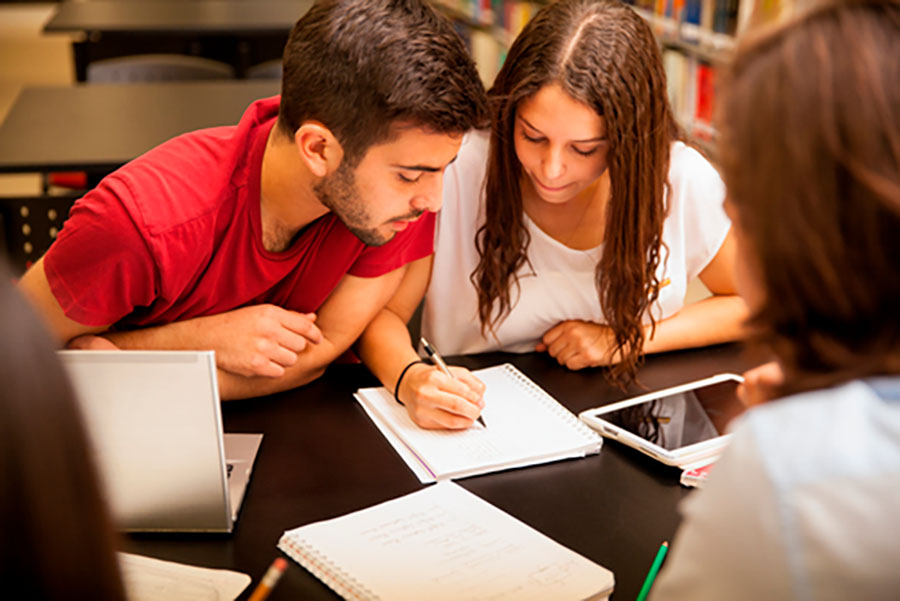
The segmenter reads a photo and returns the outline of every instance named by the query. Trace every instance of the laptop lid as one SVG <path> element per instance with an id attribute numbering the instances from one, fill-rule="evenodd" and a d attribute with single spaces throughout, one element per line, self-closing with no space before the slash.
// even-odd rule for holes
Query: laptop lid
<path id="1" fill-rule="evenodd" d="M 214 357 L 213 351 L 83 351 L 65 350 L 58 353 L 73 382 L 116 524 L 121 529 L 131 531 L 231 531 L 262 435 L 236 435 L 240 447 L 251 456 L 242 458 L 231 471 L 243 485 L 233 495 L 230 491 Z"/>

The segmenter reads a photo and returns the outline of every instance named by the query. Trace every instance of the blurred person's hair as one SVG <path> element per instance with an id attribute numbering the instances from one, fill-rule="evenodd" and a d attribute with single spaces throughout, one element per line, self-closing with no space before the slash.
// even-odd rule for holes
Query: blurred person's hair
<path id="1" fill-rule="evenodd" d="M 820 4 L 779 27 L 758 33 L 741 44 L 727 78 L 718 116 L 722 167 L 730 198 L 752 251 L 750 262 L 764 291 L 764 299 L 750 320 L 758 335 L 778 356 L 787 377 L 782 394 L 832 385 L 860 377 L 900 372 L 900 4 L 891 0 L 851 0 Z"/>
<path id="2" fill-rule="evenodd" d="M 4 390 L 0 394 L 0 577 L 4 592 L 17 600 L 125 600 L 125 595 L 114 550 L 116 540 L 104 500 L 78 406 L 66 373 L 55 352 L 53 341 L 28 304 L 11 284 L 11 277 L 5 266 L 0 265 L 0 329 L 4 338 L 0 346 L 0 381 Z"/>

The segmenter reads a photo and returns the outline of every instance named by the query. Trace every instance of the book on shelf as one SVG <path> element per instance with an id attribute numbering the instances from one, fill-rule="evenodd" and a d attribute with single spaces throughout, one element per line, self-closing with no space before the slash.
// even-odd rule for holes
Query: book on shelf
<path id="1" fill-rule="evenodd" d="M 310 524 L 285 532 L 278 542 L 279 548 L 345 599 L 355 601 L 455 601 L 461 599 L 472 601 L 542 601 L 547 599 L 574 601 L 607 599 L 615 586 L 612 572 L 567 548 L 452 482 L 443 482 L 393 500 L 333 519 Z"/>
<path id="2" fill-rule="evenodd" d="M 699 24 L 701 29 L 707 31 L 712 31 L 713 25 L 716 2 L 716 0 L 700 0 L 700 11 Z"/>
<path id="3" fill-rule="evenodd" d="M 675 116 L 690 138 L 705 142 L 711 142 L 715 136 L 712 122 L 715 108 L 715 91 L 717 67 L 700 59 L 675 49 L 665 49 L 663 53 L 663 62 L 666 73 L 669 98 Z"/>
<path id="4" fill-rule="evenodd" d="M 694 43 L 698 41 L 701 29 L 706 25 L 703 21 L 704 8 L 704 4 L 703 0 L 685 0 L 682 15 L 683 26 L 682 27 L 682 35 L 687 42 Z"/>
<path id="5" fill-rule="evenodd" d="M 720 56 L 725 59 L 726 53 L 733 48 L 735 29 L 726 30 L 720 29 L 723 25 L 732 22 L 725 18 L 724 13 L 729 7 L 725 2 L 733 2 L 735 7 L 737 0 L 630 0 L 626 2 L 632 5 L 641 16 L 645 18 L 664 46 L 675 46 L 689 52 L 700 52 L 708 58 Z"/>
<path id="6" fill-rule="evenodd" d="M 507 49 L 535 13 L 543 4 L 539 2 L 529 2 L 514 0 L 435 0 L 436 6 L 444 11 L 457 25 L 457 30 L 465 42 L 475 62 L 484 83 L 489 87 L 504 61 Z"/>
<path id="7" fill-rule="evenodd" d="M 486 385 L 485 406 L 482 415 L 487 427 L 476 424 L 465 430 L 426 430 L 415 424 L 409 416 L 405 407 L 396 401 L 391 392 L 382 387 L 360 389 L 355 396 L 377 427 L 422 482 L 461 478 L 508 469 L 530 466 L 565 459 L 582 457 L 600 452 L 603 439 L 557 401 L 510 363 L 472 372 Z"/>
<path id="8" fill-rule="evenodd" d="M 514 0 L 435 0 L 435 4 L 446 11 L 451 18 L 462 19 L 474 26 L 490 28 L 497 32 L 505 31 L 509 39 L 504 41 L 510 42 L 521 30 L 531 17 L 545 3 Z"/>
<path id="9" fill-rule="evenodd" d="M 714 32 L 733 36 L 737 34 L 738 0 L 716 0 L 712 26 Z M 743 0 L 748 3 L 751 0 Z"/>
<path id="10" fill-rule="evenodd" d="M 696 92 L 693 130 L 692 135 L 708 141 L 712 138 L 713 109 L 715 96 L 715 67 L 699 61 L 696 66 Z"/>
<path id="11" fill-rule="evenodd" d="M 792 10 L 793 2 L 789 0 L 623 0 L 635 7 L 653 26 L 657 34 L 708 47 L 714 51 L 731 50 L 735 38 L 749 29 L 778 20 Z M 663 36 L 662 42 L 667 44 L 667 39 Z"/>
<path id="12" fill-rule="evenodd" d="M 478 30 L 472 30 L 469 35 L 469 51 L 476 65 L 479 74 L 485 87 L 490 87 L 500 69 L 505 53 L 504 45 L 489 33 Z"/>
<path id="13" fill-rule="evenodd" d="M 793 0 L 741 0 L 737 12 L 737 35 L 741 35 L 751 29 L 774 23 L 790 15 L 794 7 Z"/>

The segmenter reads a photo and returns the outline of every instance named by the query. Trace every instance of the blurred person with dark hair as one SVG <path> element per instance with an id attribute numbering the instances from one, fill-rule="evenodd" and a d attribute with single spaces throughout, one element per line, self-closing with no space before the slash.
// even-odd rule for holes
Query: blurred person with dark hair
<path id="1" fill-rule="evenodd" d="M 773 352 L 778 361 L 757 371 L 755 381 L 747 383 L 751 398 L 774 397 L 754 407 L 736 423 L 732 443 L 715 466 L 704 488 L 683 503 L 684 520 L 651 597 L 655 600 L 893 600 L 900 597 L 900 312 L 900 2 L 893 0 L 850 0 L 819 4 L 774 29 L 759 32 L 741 43 L 725 84 L 719 121 L 723 169 L 738 246 L 738 286 L 751 311 L 750 324 L 757 340 Z"/>
<path id="2" fill-rule="evenodd" d="M 53 341 L 28 304 L 10 284 L 11 277 L 3 267 L 0 271 L 0 329 L 4 333 L 0 351 L 0 378 L 4 389 L 0 397 L 0 576 L 5 596 L 18 601 L 88 599 L 101 601 L 126 599 L 114 551 L 115 538 L 72 387 L 55 353 Z"/>
<path id="3" fill-rule="evenodd" d="M 669 104 L 661 53 L 650 27 L 634 10 L 617 0 L 560 0 L 540 10 L 516 38 L 488 95 L 492 103 L 492 130 L 470 133 L 448 172 L 433 265 L 417 275 L 411 270 L 391 305 L 404 323 L 425 293 L 422 332 L 442 353 L 449 355 L 494 351 L 545 352 L 570 370 L 607 366 L 606 376 L 623 387 L 633 379 L 644 354 L 720 343 L 740 337 L 747 308 L 735 294 L 733 279 L 734 244 L 723 208 L 724 186 L 714 167 L 695 149 L 684 143 Z M 416 422 L 425 427 L 462 428 L 470 425 L 481 409 L 480 388 L 466 371 L 457 367 L 455 380 L 426 365 L 412 365 L 400 383 L 398 396 Z M 390 390 L 416 356 L 401 326 L 373 322 L 361 345 L 363 358 Z M 685 306 L 687 284 L 698 277 L 714 296 Z"/>
<path id="4" fill-rule="evenodd" d="M 221 395 L 226 399 L 263 395 L 301 385 L 319 376 L 330 362 L 342 355 L 392 296 L 406 268 L 432 254 L 434 214 L 440 207 L 443 172 L 457 154 L 464 132 L 485 122 L 486 97 L 474 65 L 452 24 L 422 0 L 319 0 L 295 25 L 284 50 L 282 95 L 252 103 L 238 125 L 182 134 L 115 171 L 75 204 L 57 242 L 21 279 L 22 289 L 47 320 L 57 337 L 72 348 L 215 349 Z"/>

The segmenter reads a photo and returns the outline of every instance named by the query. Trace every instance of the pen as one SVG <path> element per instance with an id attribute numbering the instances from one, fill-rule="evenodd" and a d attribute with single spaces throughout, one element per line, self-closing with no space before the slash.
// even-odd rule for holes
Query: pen
<path id="1" fill-rule="evenodd" d="M 443 373 L 449 377 L 455 379 L 449 370 L 444 360 L 434 347 L 432 347 L 428 341 L 423 337 L 420 340 L 423 347 L 429 356 Z M 480 414 L 477 420 L 482 426 L 486 428 L 486 424 Z"/>
<path id="2" fill-rule="evenodd" d="M 636 600 L 637 601 L 645 601 L 653 584 L 659 570 L 668 550 L 668 542 L 664 541 L 661 545 L 658 551 Z"/>
<path id="3" fill-rule="evenodd" d="M 272 563 L 248 600 L 249 601 L 263 601 L 270 593 L 277 583 L 286 568 L 287 564 L 286 560 L 281 557 L 277 557 Z"/>

